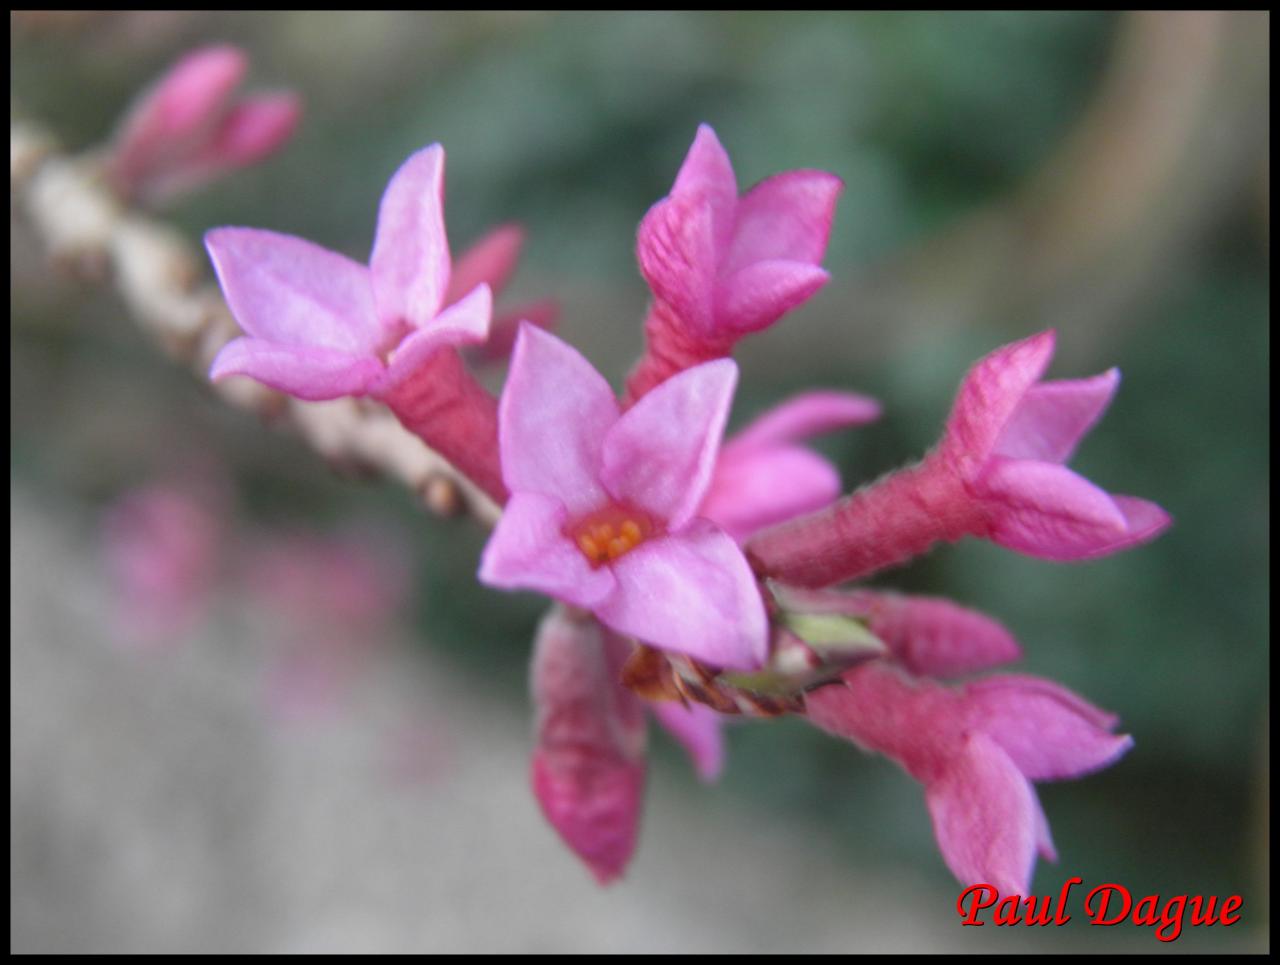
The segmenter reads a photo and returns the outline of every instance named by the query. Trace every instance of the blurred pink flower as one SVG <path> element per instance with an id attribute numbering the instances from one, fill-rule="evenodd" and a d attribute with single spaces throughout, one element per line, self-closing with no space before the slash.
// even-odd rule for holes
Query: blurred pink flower
<path id="1" fill-rule="evenodd" d="M 233 100 L 233 92 L 248 70 L 248 57 L 237 47 L 222 45 L 201 48 L 187 54 L 140 96 L 122 122 L 108 161 L 108 177 L 122 196 L 150 201 L 165 200 L 267 157 L 281 147 L 294 132 L 302 109 L 298 96 L 291 92 L 259 94 Z"/>
<path id="2" fill-rule="evenodd" d="M 373 652 L 388 636 L 407 597 L 410 581 L 408 554 L 392 541 L 351 533 L 335 537 L 300 535 L 264 538 L 246 554 L 242 564 L 243 592 L 265 612 L 275 617 L 279 627 L 268 641 L 273 652 L 267 683 L 269 707 L 282 718 L 312 718 L 331 711 L 366 665 Z"/>
<path id="3" fill-rule="evenodd" d="M 847 672 L 839 683 L 818 688 L 805 696 L 808 718 L 820 728 L 894 760 L 925 786 L 926 801 L 943 858 L 962 884 L 990 883 L 1003 894 L 1028 894 L 1036 851 L 1049 860 L 1057 860 L 1047 823 L 1031 782 L 1079 777 L 1112 764 L 1132 746 L 1132 738 L 1111 733 L 1118 720 L 1053 682 L 1027 676 L 993 677 L 956 690 L 909 679 L 880 661 Z"/>
<path id="4" fill-rule="evenodd" d="M 736 365 L 726 359 L 683 372 L 622 415 L 608 384 L 579 353 L 553 336 L 526 324 L 519 335 L 500 405 L 499 432 L 503 478 L 513 494 L 483 554 L 479 579 L 496 587 L 533 589 L 590 611 L 614 631 L 724 667 L 753 668 L 763 663 L 767 648 L 767 619 L 754 578 L 733 538 L 696 513 L 709 486 L 736 379 Z"/>
<path id="5" fill-rule="evenodd" d="M 604 631 L 594 619 L 574 619 L 555 606 L 544 619 L 538 630 L 531 674 L 536 720 L 536 744 L 531 767 L 532 787 L 546 817 L 568 845 L 585 862 L 602 885 L 621 875 L 636 846 L 645 772 L 646 729 L 642 701 L 619 683 L 619 671 L 632 645 Z"/>
<path id="6" fill-rule="evenodd" d="M 178 484 L 165 481 L 129 492 L 109 509 L 103 518 L 103 552 L 115 598 L 117 632 L 131 644 L 152 648 L 168 647 L 193 629 L 204 616 L 214 590 L 223 542 L 224 521 L 218 504 Z"/>
<path id="7" fill-rule="evenodd" d="M 941 445 L 918 465 L 902 470 L 850 495 L 829 509 L 762 532 L 748 543 L 748 551 L 762 572 L 790 584 L 819 587 L 861 577 L 925 551 L 936 542 L 977 535 L 1028 555 L 1060 561 L 1087 559 L 1117 552 L 1153 539 L 1169 525 L 1169 516 L 1153 503 L 1130 496 L 1111 495 L 1062 465 L 1108 405 L 1119 379 L 1116 369 L 1089 379 L 1039 382 L 1053 352 L 1054 336 L 1050 331 L 998 349 L 975 365 L 960 387 Z"/>

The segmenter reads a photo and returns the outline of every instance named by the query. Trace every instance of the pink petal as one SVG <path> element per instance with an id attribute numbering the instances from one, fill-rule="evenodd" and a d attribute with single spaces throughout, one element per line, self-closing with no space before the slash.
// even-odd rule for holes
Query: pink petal
<path id="1" fill-rule="evenodd" d="M 1109 542 L 1103 541 L 1083 551 L 1072 559 L 1091 559 L 1119 552 L 1150 541 L 1160 535 L 1172 522 L 1172 518 L 1160 507 L 1154 503 L 1136 497 L 1112 494 L 1111 499 L 1125 518 L 1126 530 L 1123 536 Z"/>
<path id="2" fill-rule="evenodd" d="M 562 533 L 568 516 L 559 500 L 541 494 L 518 492 L 511 496 L 483 552 L 478 576 L 482 583 L 506 589 L 530 589 L 591 610 L 615 593 L 616 579 L 609 567 L 594 569 L 572 541 Z"/>
<path id="3" fill-rule="evenodd" d="M 1056 464 L 994 457 L 974 488 L 976 497 L 983 500 L 991 517 L 989 538 L 1001 546 L 1038 557 L 1055 560 L 1071 560 L 1099 554 L 1126 537 L 1127 525 L 1126 519 L 1108 494 L 1069 469 Z"/>
<path id="4" fill-rule="evenodd" d="M 1040 856 L 1046 860 L 1054 863 L 1058 862 L 1058 857 L 1046 816 L 1038 796 L 1034 791 L 1032 795 L 1035 806 L 1035 827 L 1037 850 Z"/>
<path id="5" fill-rule="evenodd" d="M 481 283 L 486 283 L 495 296 L 502 292 L 515 270 L 524 238 L 524 230 L 517 224 L 506 224 L 492 230 L 461 255 L 454 266 L 445 298 L 445 304 L 451 304 Z"/>
<path id="6" fill-rule="evenodd" d="M 987 883 L 994 885 L 1001 895 L 1027 895 L 1040 834 L 1038 805 L 1034 791 L 1005 752 L 988 737 L 975 733 L 965 739 L 959 759 L 954 760 L 943 776 L 926 787 L 926 800 L 941 851 L 948 867 L 964 885 Z"/>
<path id="7" fill-rule="evenodd" d="M 656 297 L 670 306 L 687 330 L 705 337 L 716 334 L 715 317 L 715 283 L 717 259 L 711 203 L 700 195 L 686 197 L 673 196 L 654 205 L 641 221 L 637 235 L 637 256 L 640 270 Z"/>
<path id="8" fill-rule="evenodd" d="M 228 304 L 239 325 L 251 336 L 288 346 L 307 346 L 372 357 L 383 333 L 376 319 L 368 269 L 352 260 L 300 238 L 257 229 L 221 228 L 207 232 L 205 242 Z"/>
<path id="9" fill-rule="evenodd" d="M 782 605 L 805 612 L 833 612 L 868 618 L 870 630 L 890 648 L 896 660 L 914 674 L 941 677 L 960 675 L 1010 662 L 1021 657 L 1021 649 L 1006 629 L 994 619 L 941 598 L 905 595 L 867 590 L 848 592 L 824 590 L 806 592 L 787 589 Z"/>
<path id="10" fill-rule="evenodd" d="M 1021 695 L 1040 695 L 1047 699 L 1056 701 L 1087 721 L 1093 727 L 1108 731 L 1113 730 L 1119 723 L 1118 715 L 1102 710 L 1067 688 L 1047 679 L 1027 674 L 1003 674 L 969 683 L 965 689 L 966 694 L 981 694 L 988 696 L 1008 692 Z"/>
<path id="11" fill-rule="evenodd" d="M 968 726 L 987 734 L 1002 747 L 1023 774 L 1030 780 L 1056 780 L 1078 777 L 1109 766 L 1133 745 L 1132 738 L 1126 735 L 1115 735 L 1097 724 L 1098 716 L 1108 716 L 1090 706 L 1088 714 L 1077 708 L 1084 700 L 1068 692 L 1065 700 L 1055 692 L 1065 690 L 1045 681 L 1048 686 L 1021 687 L 1013 686 L 995 687 L 976 685 L 966 691 L 963 702 Z"/>
<path id="12" fill-rule="evenodd" d="M 844 183 L 835 175 L 813 170 L 794 170 L 766 178 L 745 194 L 738 202 L 732 242 L 727 260 L 721 266 L 721 272 L 733 272 L 757 261 L 784 260 L 819 265 L 826 251 L 836 203 Z"/>
<path id="13" fill-rule="evenodd" d="M 737 365 L 730 359 L 721 359 L 686 369 L 646 394 L 611 427 L 605 437 L 602 451 L 600 479 L 613 497 L 620 502 L 630 503 L 659 517 L 671 531 L 679 531 L 696 512 L 709 486 L 737 378 Z"/>
<path id="14" fill-rule="evenodd" d="M 746 560 L 732 539 L 708 522 L 698 520 L 680 534 L 651 539 L 611 563 L 619 587 L 613 595 L 593 608 L 602 622 L 622 634 L 629 635 L 660 648 L 683 653 L 716 666 L 737 669 L 758 669 L 767 655 L 767 619 L 757 586 Z"/>
<path id="15" fill-rule="evenodd" d="M 725 753 L 724 738 L 722 729 L 723 717 L 704 705 L 696 704 L 684 705 L 677 701 L 657 701 L 648 705 L 662 727 L 685 748 L 693 763 L 696 772 L 702 781 L 710 783 L 718 779 L 723 770 Z"/>
<path id="16" fill-rule="evenodd" d="M 195 147 L 219 119 L 225 103 L 248 69 L 248 61 L 244 52 L 234 46 L 220 45 L 198 49 L 184 56 L 150 88 L 142 94 L 124 121 L 112 159 L 113 172 L 129 190 L 137 186 L 137 179 L 157 170 Z"/>
<path id="17" fill-rule="evenodd" d="M 822 457 L 797 447 L 763 446 L 745 448 L 725 445 L 697 515 L 711 520 L 740 542 L 760 529 L 821 508 L 838 498 L 842 489 L 838 472 Z"/>
<path id="18" fill-rule="evenodd" d="M 450 257 L 443 216 L 444 150 L 438 143 L 414 153 L 395 173 L 382 196 L 370 265 L 379 319 L 389 328 L 402 322 L 419 327 L 429 321 L 442 307 L 450 276 Z"/>
<path id="19" fill-rule="evenodd" d="M 829 275 L 823 268 L 795 261 L 774 260 L 754 262 L 721 279 L 716 286 L 715 315 L 717 328 L 738 333 L 755 332 L 767 327 L 779 319 L 782 315 L 803 303 L 827 282 Z"/>
<path id="20" fill-rule="evenodd" d="M 248 96 L 232 108 L 220 126 L 216 137 L 207 151 L 211 159 L 226 167 L 239 167 L 253 163 L 271 154 L 287 141 L 296 128 L 301 115 L 301 99 L 291 91 Z"/>
<path id="21" fill-rule="evenodd" d="M 999 348 L 975 364 L 964 379 L 952 408 L 940 454 L 965 474 L 974 472 L 985 463 L 1028 391 L 1038 380 L 1048 365 L 1054 350 L 1055 333 L 1051 330 Z"/>
<path id="22" fill-rule="evenodd" d="M 1063 463 L 1069 459 L 1081 439 L 1104 413 L 1118 387 L 1120 372 L 1114 368 L 1093 378 L 1043 382 L 1030 388 L 1002 432 L 995 450 L 997 454 L 1013 458 Z"/>
<path id="23" fill-rule="evenodd" d="M 416 372 L 434 352 L 443 347 L 482 343 L 487 339 L 492 308 L 492 299 L 488 286 L 481 284 L 459 301 L 448 307 L 437 316 L 407 336 L 391 354 L 385 378 L 375 391 L 375 395 L 385 393 Z"/>
<path id="24" fill-rule="evenodd" d="M 365 394 L 383 373 L 383 366 L 375 357 L 353 354 L 326 347 L 282 344 L 253 337 L 241 337 L 230 342 L 217 354 L 211 366 L 210 377 L 214 382 L 231 375 L 245 375 L 273 388 L 305 400 L 325 400 Z"/>
<path id="25" fill-rule="evenodd" d="M 574 621 L 557 608 L 546 617 L 539 629 L 531 671 L 537 738 L 532 764 L 532 787 L 547 819 L 603 885 L 620 876 L 635 848 L 644 780 L 645 726 L 641 701 L 619 683 L 618 673 L 625 650 L 616 641 L 608 645 L 596 621 Z"/>
<path id="26" fill-rule="evenodd" d="M 598 509 L 609 499 L 599 480 L 602 450 L 606 433 L 618 421 L 618 406 L 611 387 L 583 356 L 556 337 L 527 324 L 521 326 L 499 408 L 499 438 L 504 482 L 513 493 L 532 492 L 556 497 L 574 517 Z"/>
<path id="27" fill-rule="evenodd" d="M 728 250 L 734 227 L 735 209 L 738 199 L 737 183 L 729 157 L 710 126 L 700 124 L 695 139 L 679 171 L 671 192 L 672 197 L 704 199 L 710 203 L 714 243 L 717 251 L 722 253 Z"/>
<path id="28" fill-rule="evenodd" d="M 763 447 L 798 441 L 849 426 L 862 425 L 876 420 L 881 415 L 881 407 L 874 399 L 853 393 L 834 391 L 812 391 L 799 394 L 770 409 L 728 440 L 724 448 L 725 452 L 755 447 Z"/>

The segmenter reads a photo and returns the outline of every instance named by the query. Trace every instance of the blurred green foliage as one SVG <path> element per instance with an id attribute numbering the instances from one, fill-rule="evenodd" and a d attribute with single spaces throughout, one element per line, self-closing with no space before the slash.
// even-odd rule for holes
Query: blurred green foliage
<path id="1" fill-rule="evenodd" d="M 1043 326 L 1036 317 L 1004 318 L 993 305 L 987 326 L 941 329 L 913 342 L 885 343 L 841 297 L 840 281 L 897 255 L 1015 189 L 1054 151 L 1088 104 L 1114 51 L 1120 20 L 1111 13 L 994 13 L 971 14 L 336 14 L 206 15 L 169 22 L 156 40 L 141 30 L 14 31 L 12 84 L 23 105 L 84 147 L 102 137 L 133 91 L 189 44 L 225 38 L 254 51 L 254 80 L 298 87 L 309 112 L 296 144 L 276 160 L 186 201 L 170 213 L 191 235 L 226 222 L 285 230 L 364 257 L 384 181 L 408 152 L 437 139 L 449 150 L 448 215 L 456 250 L 494 223 L 518 219 L 531 233 L 517 293 L 561 298 L 564 330 L 618 380 L 639 345 L 645 291 L 631 260 L 635 223 L 666 190 L 700 120 L 714 124 L 745 185 L 787 167 L 823 167 L 846 179 L 827 263 L 837 281 L 757 351 L 747 351 L 736 421 L 811 383 L 872 392 L 887 404 L 882 424 L 821 444 L 855 485 L 922 453 L 934 440 L 965 366 L 997 344 Z M 1025 670 L 1054 678 L 1121 714 L 1137 748 L 1113 770 L 1068 786 L 1040 787 L 1064 861 L 1036 874 L 1042 892 L 1070 874 L 1123 882 L 1137 893 L 1256 893 L 1264 870 L 1268 646 L 1269 274 L 1257 195 L 1245 184 L 1227 195 L 1124 307 L 1123 324 L 1093 332 L 1085 369 L 1055 367 L 1055 375 L 1084 375 L 1120 364 L 1126 380 L 1114 406 L 1072 465 L 1104 487 L 1158 500 L 1177 522 L 1158 544 L 1085 566 L 1048 565 L 975 543 L 945 548 L 877 583 L 949 596 L 999 617 L 1026 646 Z M 544 603 L 531 595 L 502 596 L 475 584 L 474 566 L 484 536 L 468 525 L 427 519 L 394 487 L 332 480 L 306 451 L 219 407 L 147 347 L 110 302 L 88 294 L 15 296 L 14 357 L 12 471 L 92 505 L 162 460 L 147 440 L 197 435 L 225 453 L 240 475 L 249 509 L 264 518 L 327 521 L 355 512 L 389 515 L 419 533 L 421 639 L 521 702 L 530 637 Z M 743 801 L 790 825 L 801 820 L 852 861 L 914 861 L 944 880 L 918 787 L 894 769 L 791 720 L 732 728 L 729 772 L 706 806 Z M 110 411 L 120 401 L 105 441 L 75 428 L 86 405 Z"/>

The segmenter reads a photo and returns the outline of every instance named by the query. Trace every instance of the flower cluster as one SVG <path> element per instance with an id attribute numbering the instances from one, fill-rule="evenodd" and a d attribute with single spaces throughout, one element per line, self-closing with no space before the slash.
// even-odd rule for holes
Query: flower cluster
<path id="1" fill-rule="evenodd" d="M 1053 858 L 1048 826 L 1030 782 L 1079 776 L 1115 761 L 1132 744 L 1109 715 L 1054 683 L 1016 674 L 945 685 L 943 681 L 1017 660 L 1021 648 L 998 622 L 945 600 L 837 587 L 925 551 L 936 542 L 975 536 L 1035 557 L 1073 561 L 1113 553 L 1152 539 L 1169 524 L 1160 507 L 1133 497 L 1112 495 L 1064 467 L 1077 445 L 1102 414 L 1119 383 L 1115 370 L 1087 379 L 1043 381 L 1055 345 L 1052 331 L 995 350 L 964 378 L 941 443 L 919 463 L 847 495 L 833 466 L 802 445 L 808 436 L 868 423 L 880 414 L 874 400 L 845 391 L 811 391 L 781 404 L 724 442 L 738 374 L 730 353 L 740 338 L 770 326 L 816 293 L 828 278 L 822 264 L 841 182 L 823 171 L 792 171 L 770 177 L 740 196 L 727 154 L 710 128 L 702 126 L 669 194 L 644 216 L 636 243 L 640 269 L 652 292 L 644 353 L 619 397 L 585 357 L 547 330 L 549 313 L 534 308 L 520 325 L 491 322 L 493 295 L 512 272 L 522 234 L 507 225 L 452 265 L 443 217 L 444 151 L 435 144 L 408 158 L 385 189 L 368 265 L 299 239 L 250 228 L 219 228 L 206 241 L 228 302 L 245 332 L 216 357 L 212 378 L 244 374 L 305 400 L 364 395 L 386 404 L 401 422 L 487 492 L 504 510 L 480 560 L 479 579 L 494 588 L 532 590 L 556 601 L 537 632 L 531 676 L 537 724 L 531 783 L 548 820 L 602 883 L 623 873 L 637 840 L 645 771 L 646 711 L 687 748 L 701 777 L 713 780 L 724 764 L 721 722 L 730 714 L 800 713 L 821 729 L 895 760 L 923 785 L 942 855 L 958 878 L 1024 894 L 1036 853 Z M 459 348 L 511 359 L 499 399 L 476 383 Z"/>

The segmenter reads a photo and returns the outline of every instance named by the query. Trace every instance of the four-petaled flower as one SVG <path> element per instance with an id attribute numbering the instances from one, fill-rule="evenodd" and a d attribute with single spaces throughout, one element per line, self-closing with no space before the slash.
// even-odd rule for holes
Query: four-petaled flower
<path id="1" fill-rule="evenodd" d="M 696 515 L 711 479 L 736 380 L 736 364 L 724 359 L 692 368 L 663 384 L 623 414 L 609 385 L 581 355 L 555 337 L 526 324 L 519 334 L 499 410 L 499 438 L 503 478 L 512 495 L 483 555 L 479 578 L 492 586 L 533 589 L 593 612 L 605 625 L 625 635 L 723 667 L 754 668 L 764 662 L 767 645 L 767 620 L 755 580 L 735 540 L 714 524 Z"/>
<path id="2" fill-rule="evenodd" d="M 795 170 L 768 177 L 739 198 L 736 180 L 728 155 L 709 126 L 701 125 L 668 197 L 653 206 L 642 221 L 638 232 L 637 251 L 641 271 L 656 296 L 674 310 L 690 337 L 714 341 L 729 340 L 762 329 L 813 295 L 830 277 L 819 265 L 826 249 L 835 205 L 843 184 L 836 176 L 816 170 Z"/>
<path id="3" fill-rule="evenodd" d="M 225 227 L 208 232 L 205 241 L 231 310 L 248 335 L 231 341 L 214 359 L 212 379 L 240 373 L 303 399 L 316 400 L 367 394 L 379 397 L 389 393 L 443 346 L 482 343 L 488 335 L 491 310 L 491 287 L 482 281 L 465 294 L 450 290 L 451 263 L 443 216 L 444 151 L 434 144 L 412 155 L 393 176 L 381 200 L 372 254 L 368 267 L 299 238 L 264 230 Z"/>
<path id="4" fill-rule="evenodd" d="M 1112 764 L 1133 745 L 1130 736 L 1112 734 L 1118 719 L 1050 681 L 1018 674 L 977 681 L 957 690 L 907 678 L 879 661 L 848 672 L 839 683 L 812 691 L 806 698 L 807 718 L 822 729 L 895 760 L 925 787 L 927 804 L 941 852 L 949 868 L 963 884 L 992 883 L 1003 894 L 1027 895 L 1036 851 L 1049 860 L 1056 860 L 1048 825 L 1031 782 L 1079 777 Z"/>

